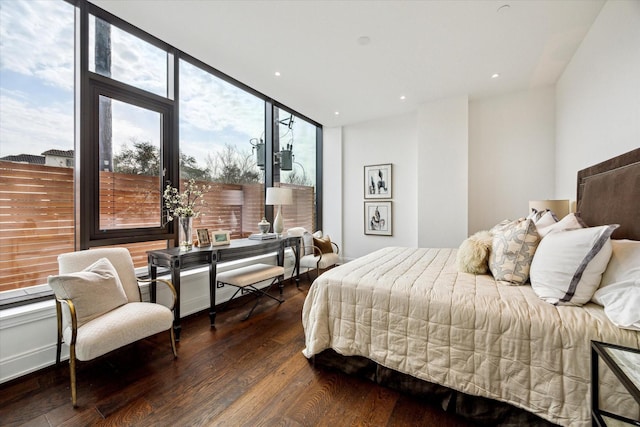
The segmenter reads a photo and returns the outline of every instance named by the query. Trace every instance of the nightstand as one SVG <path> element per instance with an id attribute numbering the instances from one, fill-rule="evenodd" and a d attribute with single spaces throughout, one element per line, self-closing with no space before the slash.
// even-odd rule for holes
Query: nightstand
<path id="1" fill-rule="evenodd" d="M 640 420 L 635 420 L 599 409 L 599 358 L 602 359 L 639 405 L 640 405 L 640 350 L 594 341 L 592 341 L 591 349 L 591 392 L 592 424 L 595 426 L 607 426 L 624 424 L 640 426 Z"/>

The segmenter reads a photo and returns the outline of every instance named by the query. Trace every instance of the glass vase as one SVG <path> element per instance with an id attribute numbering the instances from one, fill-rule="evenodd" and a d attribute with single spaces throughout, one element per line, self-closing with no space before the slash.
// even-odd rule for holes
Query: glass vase
<path id="1" fill-rule="evenodd" d="M 187 251 L 191 250 L 193 246 L 192 227 L 193 221 L 193 217 L 179 217 L 179 246 L 181 251 Z"/>

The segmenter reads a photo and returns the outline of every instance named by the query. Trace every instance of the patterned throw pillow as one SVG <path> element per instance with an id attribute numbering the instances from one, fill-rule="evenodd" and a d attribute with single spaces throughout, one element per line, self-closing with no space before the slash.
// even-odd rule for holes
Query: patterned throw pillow
<path id="1" fill-rule="evenodd" d="M 489 260 L 489 267 L 491 272 L 496 280 L 509 282 L 509 284 L 520 285 L 524 284 L 528 279 L 531 263 L 540 239 L 534 223 L 531 219 L 520 219 L 509 223 L 494 232 L 492 243 L 492 248 Z"/>

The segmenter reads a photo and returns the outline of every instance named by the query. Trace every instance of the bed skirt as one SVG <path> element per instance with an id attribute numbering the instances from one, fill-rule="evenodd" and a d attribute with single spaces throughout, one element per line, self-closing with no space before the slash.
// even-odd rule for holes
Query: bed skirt
<path id="1" fill-rule="evenodd" d="M 374 382 L 383 386 L 441 406 L 444 411 L 454 413 L 479 425 L 511 427 L 529 426 L 544 427 L 551 427 L 556 425 L 533 414 L 509 404 L 491 399 L 477 396 L 473 396 L 399 372 L 387 368 L 361 356 L 343 356 L 331 349 L 327 349 L 309 359 L 315 367 L 324 368 L 335 370 Z"/>

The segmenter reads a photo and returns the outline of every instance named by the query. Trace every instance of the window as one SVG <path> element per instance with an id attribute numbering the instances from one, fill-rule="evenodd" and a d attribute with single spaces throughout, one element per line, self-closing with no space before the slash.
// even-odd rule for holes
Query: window
<path id="1" fill-rule="evenodd" d="M 0 244 L 0 291 L 4 291 L 46 283 L 48 275 L 58 273 L 57 254 L 74 250 L 74 189 L 73 172 L 74 138 L 74 7 L 64 1 L 25 1 L 3 0 L 0 10 L 0 130 Z"/>
<path id="2" fill-rule="evenodd" d="M 164 97 L 168 97 L 167 52 L 152 45 L 97 17 L 90 15 L 89 20 L 89 71 L 99 74 Z"/>
<path id="3" fill-rule="evenodd" d="M 184 60 L 180 60 L 180 101 L 180 180 L 193 179 L 213 184 L 212 189 L 205 196 L 205 205 L 201 211 L 201 216 L 194 220 L 194 228 L 204 228 L 230 231 L 232 238 L 246 237 L 250 234 L 257 232 L 257 225 L 264 214 L 264 171 L 258 168 L 250 140 L 264 134 L 265 122 L 265 102 L 249 93 Z"/>
<path id="4" fill-rule="evenodd" d="M 282 212 L 285 222 L 285 229 L 293 227 L 302 227 L 313 232 L 317 228 L 316 207 L 316 149 L 317 145 L 316 136 L 316 126 L 280 108 L 275 108 L 274 120 L 277 124 L 277 137 L 274 142 L 274 150 L 279 152 L 279 167 L 274 167 L 274 181 L 278 186 L 291 188 L 293 193 L 293 204 L 282 206 Z"/>
<path id="5" fill-rule="evenodd" d="M 150 227 L 161 227 L 160 198 L 160 184 L 162 167 L 160 155 L 162 144 L 162 114 L 157 112 L 99 95 L 99 189 L 99 230 L 103 231 L 112 229 Z M 110 109 L 110 113 L 105 115 L 104 108 Z"/>
<path id="6" fill-rule="evenodd" d="M 83 176 L 79 184 L 84 198 L 94 202 L 80 204 L 80 244 L 82 249 L 113 244 L 124 244 L 141 240 L 166 239 L 171 231 L 162 218 L 162 189 L 165 180 L 171 177 L 164 172 L 171 170 L 171 147 L 174 143 L 172 134 L 174 101 L 167 99 L 168 77 L 167 68 L 173 63 L 171 54 L 99 18 L 90 14 L 88 42 L 89 72 L 82 89 L 91 93 L 91 104 L 85 106 L 81 121 L 84 138 L 80 138 Z"/>
<path id="7" fill-rule="evenodd" d="M 2 0 L 0 11 L 0 169 L 0 292 L 45 284 L 48 276 L 58 272 L 57 256 L 61 253 L 101 246 L 125 246 L 131 251 L 136 267 L 146 266 L 146 251 L 172 245 L 178 231 L 162 216 L 162 190 L 169 181 L 174 185 L 189 178 L 211 185 L 201 217 L 194 221 L 194 228 L 229 230 L 234 239 L 258 232 L 257 224 L 265 214 L 271 222 L 270 209 L 264 206 L 265 184 L 293 187 L 295 205 L 283 207 L 287 227 L 300 226 L 310 229 L 318 228 L 320 126 L 282 107 L 274 108 L 276 102 L 83 0 Z M 288 146 L 290 157 L 282 157 Z"/>

